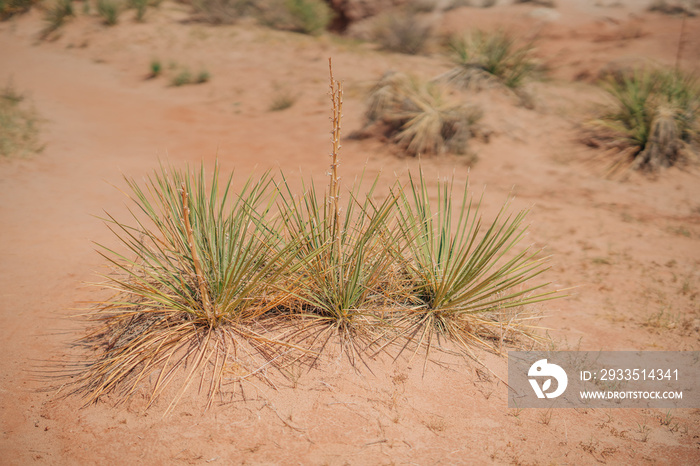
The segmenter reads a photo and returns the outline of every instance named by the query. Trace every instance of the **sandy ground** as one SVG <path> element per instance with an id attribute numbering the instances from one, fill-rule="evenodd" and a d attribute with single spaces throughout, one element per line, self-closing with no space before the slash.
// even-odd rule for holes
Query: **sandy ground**
<path id="1" fill-rule="evenodd" d="M 322 180 L 327 170 L 330 145 L 327 58 L 333 56 L 336 77 L 345 83 L 344 134 L 361 127 L 365 91 L 390 68 L 432 77 L 450 66 L 441 56 L 406 56 L 377 52 L 374 46 L 328 35 L 315 38 L 244 25 L 217 28 L 189 22 L 186 7 L 166 1 L 138 24 L 127 11 L 118 26 L 106 29 L 95 16 L 77 15 L 52 42 L 38 40 L 43 18 L 38 11 L 0 24 L 0 84 L 12 79 L 17 89 L 28 94 L 45 121 L 42 137 L 47 149 L 33 158 L 0 160 L 0 464 L 180 464 L 472 464 L 476 463 L 553 464 L 697 464 L 700 460 L 700 410 L 516 410 L 507 407 L 506 360 L 489 354 L 483 357 L 496 377 L 467 362 L 444 357 L 442 365 L 410 361 L 371 360 L 373 372 L 353 373 L 345 360 L 332 359 L 277 390 L 254 382 L 232 400 L 203 413 L 201 397 L 186 398 L 164 419 L 165 401 L 144 411 L 145 388 L 124 405 L 116 406 L 110 398 L 83 409 L 79 399 L 43 391 L 49 382 L 37 374 L 38 367 L 55 365 L 74 352 L 69 343 L 85 331 L 84 324 L 68 319 L 83 302 L 105 294 L 86 285 L 105 267 L 92 242 L 115 244 L 109 232 L 93 214 L 125 214 L 122 174 L 138 178 L 157 168 L 159 159 L 178 166 L 219 161 L 225 174 L 235 169 L 238 180 L 272 167 Z M 469 179 L 474 190 L 486 189 L 485 213 L 492 215 L 512 192 L 516 208 L 531 207 L 529 240 L 553 255 L 553 265 L 546 278 L 557 287 L 578 287 L 566 298 L 539 306 L 556 348 L 595 350 L 700 350 L 700 186 L 697 168 L 670 169 L 655 177 L 603 178 L 601 165 L 590 162 L 593 152 L 576 141 L 578 126 L 605 97 L 591 82 L 608 62 L 626 57 L 644 57 L 673 66 L 682 19 L 644 12 L 643 2 L 592 2 L 559 0 L 557 9 L 533 14 L 533 5 L 501 5 L 488 9 L 460 8 L 439 19 L 444 30 L 506 27 L 538 40 L 538 54 L 551 70 L 549 80 L 531 85 L 535 109 L 519 108 L 510 97 L 494 93 L 478 96 L 493 134 L 489 143 L 475 143 L 476 163 L 450 156 L 422 160 L 428 178 L 454 173 L 457 180 Z M 382 171 L 388 182 L 418 168 L 417 160 L 401 157 L 378 140 L 345 140 L 342 155 L 344 180 L 352 180 L 365 166 L 370 175 Z M 210 71 L 209 83 L 172 88 L 167 77 L 146 79 L 153 58 L 161 59 L 169 75 L 171 64 Z M 682 66 L 690 71 L 700 63 L 700 18 L 688 18 Z M 275 94 L 285 90 L 298 97 L 292 108 L 279 112 L 268 111 Z"/>

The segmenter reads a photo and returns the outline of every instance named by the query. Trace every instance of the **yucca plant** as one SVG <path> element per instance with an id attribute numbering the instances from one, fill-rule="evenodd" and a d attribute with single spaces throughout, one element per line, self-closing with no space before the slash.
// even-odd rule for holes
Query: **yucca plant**
<path id="1" fill-rule="evenodd" d="M 330 339 L 336 329 L 340 337 L 343 350 L 353 359 L 360 351 L 358 343 L 363 340 L 362 332 L 375 330 L 366 322 L 375 318 L 370 312 L 383 300 L 379 290 L 386 271 L 391 266 L 395 253 L 388 239 L 392 237 L 388 229 L 396 204 L 396 197 L 391 195 L 376 203 L 373 198 L 378 183 L 376 179 L 365 195 L 360 195 L 361 179 L 352 189 L 346 202 L 341 203 L 340 181 L 338 173 L 340 140 L 340 117 L 342 109 L 342 87 L 334 81 L 331 73 L 331 92 L 333 96 L 333 149 L 328 191 L 318 194 L 313 183 L 305 187 L 302 195 L 295 198 L 286 180 L 279 185 L 280 213 L 286 237 L 297 246 L 295 262 L 299 265 L 291 293 L 299 300 L 303 314 L 320 333 L 312 333 L 315 340 L 326 334 Z"/>
<path id="2" fill-rule="evenodd" d="M 500 84 L 512 89 L 519 88 L 529 78 L 533 76 L 537 68 L 532 56 L 533 47 L 531 43 L 519 45 L 515 38 L 502 31 L 488 33 L 477 30 L 466 36 L 454 37 L 449 42 L 450 57 L 456 67 L 435 79 L 446 82 L 461 88 L 482 89 L 496 84 Z"/>
<path id="3" fill-rule="evenodd" d="M 361 181 L 348 193 L 350 198 L 343 206 L 342 213 L 337 216 L 334 208 L 335 200 L 328 192 L 318 194 L 313 184 L 305 188 L 301 197 L 294 197 L 285 179 L 280 186 L 280 211 L 286 234 L 290 240 L 298 244 L 297 257 L 299 272 L 293 281 L 294 286 L 291 292 L 301 303 L 305 316 L 339 330 L 344 339 L 357 329 L 357 323 L 369 317 L 369 311 L 384 301 L 378 290 L 386 272 L 392 263 L 394 256 L 391 245 L 381 241 L 390 238 L 387 226 L 394 212 L 395 200 L 391 195 L 376 205 L 372 198 L 378 184 L 376 180 L 366 194 L 360 197 L 359 188 Z"/>
<path id="4" fill-rule="evenodd" d="M 235 197 L 230 193 L 231 177 L 223 184 L 219 183 L 216 168 L 208 189 L 203 166 L 198 173 L 161 168 L 143 186 L 127 179 L 137 210 L 132 212 L 132 224 L 122 223 L 109 215 L 104 220 L 132 257 L 102 246 L 101 253 L 115 268 L 117 273 L 107 277 L 106 287 L 118 293 L 111 299 L 97 304 L 97 310 L 90 316 L 100 324 L 82 341 L 97 350 L 97 357 L 78 377 L 79 387 L 87 393 L 88 403 L 113 390 L 127 397 L 151 374 L 157 374 L 152 389 L 151 402 L 157 398 L 179 370 L 187 366 L 188 372 L 181 390 L 169 407 L 173 407 L 198 371 L 201 375 L 200 384 L 208 383 L 210 399 L 220 390 L 225 366 L 238 367 L 238 372 L 226 376 L 248 377 L 268 360 L 279 356 L 277 343 L 260 333 L 258 319 L 285 299 L 276 291 L 283 288 L 276 284 L 288 264 L 288 249 L 278 247 L 262 225 L 275 226 L 265 218 L 273 199 L 271 193 L 272 181 L 266 173 L 257 181 L 249 180 Z"/>
<path id="5" fill-rule="evenodd" d="M 682 158 L 686 158 L 696 152 L 700 131 L 700 86 L 695 78 L 676 71 L 650 70 L 641 70 L 630 75 L 606 81 L 605 88 L 612 99 L 610 106 L 592 125 L 596 133 L 594 137 L 613 150 L 617 154 L 611 166 L 611 170 L 626 166 L 654 170 L 661 167 L 668 167 Z"/>
<path id="6" fill-rule="evenodd" d="M 367 115 L 368 125 L 379 123 L 386 126 L 392 141 L 400 146 L 409 154 L 414 156 L 450 152 L 461 154 L 466 153 L 468 141 L 474 134 L 476 125 L 483 115 L 479 107 L 453 103 L 445 89 L 434 83 L 427 83 L 400 73 L 388 73 L 378 82 L 370 93 Z"/>
<path id="7" fill-rule="evenodd" d="M 418 181 L 411 178 L 408 186 L 400 197 L 398 215 L 400 230 L 406 249 L 404 268 L 409 287 L 408 309 L 403 312 L 398 325 L 403 328 L 408 343 L 416 343 L 416 349 L 424 345 L 429 352 L 435 340 L 441 336 L 451 339 L 468 348 L 474 343 L 491 347 L 485 340 L 485 336 L 494 337 L 494 328 L 503 329 L 526 335 L 527 321 L 514 315 L 508 315 L 507 310 L 557 297 L 556 292 L 541 290 L 548 284 L 525 285 L 547 269 L 546 264 L 547 258 L 538 258 L 540 252 L 528 249 L 516 250 L 525 233 L 522 223 L 528 211 L 521 211 L 514 215 L 507 213 L 508 205 L 504 205 L 494 220 L 489 224 L 483 222 L 480 214 L 481 200 L 476 203 L 468 193 L 468 184 L 464 188 L 459 206 L 454 206 L 452 201 L 454 181 L 437 183 L 437 204 L 431 202 L 431 196 L 421 171 Z"/>

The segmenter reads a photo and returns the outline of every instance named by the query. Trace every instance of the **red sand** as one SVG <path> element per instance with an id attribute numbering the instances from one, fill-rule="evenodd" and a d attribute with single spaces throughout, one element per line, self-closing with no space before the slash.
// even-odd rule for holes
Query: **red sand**
<path id="1" fill-rule="evenodd" d="M 250 385 L 243 396 L 202 413 L 203 400 L 194 396 L 182 401 L 171 415 L 162 419 L 165 400 L 144 412 L 144 391 L 119 407 L 110 398 L 82 410 L 80 399 L 40 391 L 48 383 L 34 372 L 39 364 L 54 364 L 71 351 L 68 344 L 85 330 L 81 323 L 65 319 L 84 301 L 103 295 L 86 285 L 105 265 L 90 242 L 114 244 L 109 232 L 92 214 L 125 214 L 122 174 L 139 178 L 165 160 L 177 166 L 220 160 L 224 174 L 234 169 L 240 181 L 255 171 L 281 167 L 292 180 L 298 171 L 321 180 L 327 171 L 330 140 L 327 58 L 332 55 L 336 77 L 345 83 L 344 135 L 361 126 L 365 90 L 389 68 L 431 76 L 448 68 L 445 59 L 378 53 L 373 47 L 329 36 L 314 38 L 249 26 L 213 27 L 180 21 L 188 16 L 184 5 L 166 2 L 140 25 L 128 11 L 116 27 L 106 28 L 93 16 L 70 20 L 56 41 L 38 41 L 43 19 L 38 11 L 0 24 L 0 84 L 12 77 L 17 89 L 27 93 L 46 122 L 42 136 L 48 147 L 40 156 L 0 161 L 0 326 L 3 338 L 0 344 L 0 463 L 105 464 L 244 463 L 269 464 L 471 464 L 475 463 L 554 464 L 696 464 L 700 459 L 700 410 L 674 410 L 667 426 L 663 410 L 509 410 L 505 384 L 462 361 L 449 360 L 449 369 L 431 364 L 423 375 L 422 362 L 373 361 L 373 373 L 354 374 L 345 361 L 326 361 L 322 368 L 302 375 L 295 387 Z M 547 278 L 561 287 L 580 286 L 569 297 L 540 306 L 558 349 L 615 350 L 699 350 L 700 188 L 697 168 L 666 170 L 654 179 L 636 174 L 625 180 L 605 180 L 601 166 L 589 162 L 592 151 L 576 142 L 577 126 L 604 97 L 589 81 L 609 60 L 644 56 L 673 66 L 682 19 L 644 12 L 638 1 L 614 7 L 591 6 L 592 2 L 560 0 L 556 20 L 545 24 L 528 16 L 534 7 L 505 5 L 489 9 L 458 9 L 442 19 L 445 28 L 516 26 L 520 33 L 539 36 L 538 51 L 552 71 L 551 80 L 531 86 L 537 108 L 530 111 L 495 93 L 479 96 L 494 134 L 490 143 L 472 146 L 480 159 L 471 168 L 459 157 L 429 158 L 422 162 L 428 177 L 454 173 L 458 181 L 470 174 L 473 190 L 486 189 L 486 214 L 493 214 L 512 191 L 516 208 L 531 206 L 529 240 L 555 256 Z M 381 142 L 345 140 L 341 156 L 344 181 L 352 180 L 366 164 L 369 175 L 382 171 L 388 180 L 418 167 L 417 160 L 398 157 Z M 194 73 L 205 67 L 212 75 L 210 83 L 175 88 L 164 77 L 145 80 L 152 58 L 189 67 Z M 689 18 L 682 66 L 688 70 L 700 63 L 700 18 Z M 279 88 L 290 90 L 299 97 L 290 109 L 280 112 L 267 111 Z M 506 360 L 486 355 L 489 368 L 505 379 Z"/>

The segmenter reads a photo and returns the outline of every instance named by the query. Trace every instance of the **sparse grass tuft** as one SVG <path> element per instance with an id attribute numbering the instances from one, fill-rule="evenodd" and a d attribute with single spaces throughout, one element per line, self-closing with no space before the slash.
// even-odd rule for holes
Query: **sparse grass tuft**
<path id="1" fill-rule="evenodd" d="M 98 15 L 102 18 L 105 25 L 112 26 L 116 25 L 122 10 L 122 4 L 117 0 L 97 0 L 97 9 Z"/>
<path id="2" fill-rule="evenodd" d="M 192 77 L 191 72 L 187 69 L 183 69 L 175 75 L 171 81 L 172 85 L 177 87 L 192 83 Z"/>
<path id="3" fill-rule="evenodd" d="M 595 143 L 608 148 L 615 154 L 611 170 L 626 166 L 636 169 L 647 169 L 653 171 L 696 156 L 700 139 L 700 85 L 695 77 L 672 71 L 640 71 L 629 77 L 608 80 L 604 85 L 613 100 L 609 108 L 593 125 L 594 133 L 592 137 Z"/>
<path id="4" fill-rule="evenodd" d="M 30 10 L 32 6 L 39 2 L 39 0 L 0 0 L 0 21 L 5 20 L 15 15 L 20 14 L 26 13 Z"/>
<path id="5" fill-rule="evenodd" d="M 149 77 L 151 78 L 155 78 L 159 76 L 161 74 L 162 70 L 162 64 L 160 60 L 158 59 L 153 59 L 150 63 L 150 73 Z"/>
<path id="6" fill-rule="evenodd" d="M 419 54 L 424 52 L 432 35 L 432 29 L 430 25 L 418 18 L 415 14 L 407 13 L 388 13 L 378 16 L 375 20 L 372 34 L 374 40 L 378 43 L 383 50 L 413 55 Z"/>
<path id="7" fill-rule="evenodd" d="M 134 9 L 135 9 L 136 13 L 135 18 L 139 23 L 144 21 L 145 14 L 150 3 L 150 0 L 129 0 L 129 6 Z"/>
<path id="8" fill-rule="evenodd" d="M 201 70 L 198 74 L 197 76 L 196 83 L 200 84 L 208 82 L 211 78 L 211 74 L 206 70 Z"/>
<path id="9" fill-rule="evenodd" d="M 460 88 L 480 89 L 500 84 L 512 89 L 516 89 L 523 85 L 526 80 L 534 76 L 537 67 L 532 57 L 532 43 L 519 45 L 515 39 L 503 31 L 489 33 L 477 30 L 469 35 L 462 37 L 454 37 L 450 40 L 449 45 L 451 58 L 456 67 L 437 78 Z"/>
<path id="10" fill-rule="evenodd" d="M 453 153 L 462 154 L 466 153 L 468 140 L 474 135 L 475 126 L 483 114 L 477 107 L 451 103 L 446 90 L 434 83 L 426 83 L 399 73 L 387 73 L 377 84 L 370 93 L 367 117 L 369 125 L 379 125 L 390 138 L 410 155 Z"/>
<path id="11" fill-rule="evenodd" d="M 19 156 L 24 156 L 42 151 L 43 147 L 39 142 L 39 119 L 34 110 L 24 108 L 23 102 L 25 97 L 16 91 L 12 85 L 8 84 L 5 88 L 0 91 L 0 157 Z"/>
<path id="12" fill-rule="evenodd" d="M 208 82 L 211 78 L 211 74 L 205 69 L 203 69 L 194 77 L 188 68 L 183 68 L 172 77 L 171 84 L 173 86 L 178 87 L 189 84 L 202 84 Z"/>
<path id="13" fill-rule="evenodd" d="M 71 0 L 57 0 L 52 6 L 48 8 L 44 17 L 46 24 L 41 33 L 41 36 L 44 40 L 54 32 L 64 25 L 67 19 L 75 16 Z"/>

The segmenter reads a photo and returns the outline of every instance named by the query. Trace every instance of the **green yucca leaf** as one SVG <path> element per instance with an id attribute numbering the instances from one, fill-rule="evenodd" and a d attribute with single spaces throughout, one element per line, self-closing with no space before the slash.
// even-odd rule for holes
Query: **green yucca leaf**
<path id="1" fill-rule="evenodd" d="M 552 292 L 532 294 L 547 284 L 536 285 L 523 289 L 515 288 L 545 271 L 545 260 L 536 258 L 539 252 L 526 249 L 507 259 L 524 235 L 526 229 L 520 227 L 528 211 L 522 211 L 514 215 L 506 215 L 507 203 L 484 233 L 480 212 L 481 201 L 475 203 L 469 196 L 466 184 L 457 217 L 453 216 L 452 194 L 454 182 L 438 182 L 438 201 L 434 212 L 421 171 L 420 178 L 417 182 L 411 177 L 407 194 L 400 198 L 398 219 L 403 240 L 407 245 L 408 256 L 406 265 L 409 276 L 426 312 L 439 312 L 445 314 L 470 314 L 488 312 L 495 309 L 537 302 L 554 297 Z"/>
<path id="2" fill-rule="evenodd" d="M 265 311 L 264 301 L 281 273 L 281 266 L 288 263 L 289 248 L 277 248 L 268 232 L 270 228 L 274 229 L 274 222 L 270 222 L 267 229 L 259 228 L 272 206 L 272 181 L 268 173 L 256 180 L 248 179 L 238 195 L 231 196 L 232 175 L 220 186 L 217 166 L 207 189 L 207 178 L 203 167 L 195 174 L 161 167 L 160 171 L 148 177 L 143 187 L 133 180 L 126 180 L 132 192 L 137 211 L 129 210 L 136 226 L 128 226 L 109 215 L 105 219 L 111 230 L 136 258 L 132 260 L 108 248 L 103 248 L 103 255 L 126 274 L 128 278 L 112 278 L 115 287 L 140 299 L 146 299 L 154 305 L 180 310 L 199 318 L 203 317 L 207 306 L 213 306 L 217 319 L 235 320 L 248 318 Z M 210 303 L 204 303 L 198 284 L 197 273 L 185 226 L 181 189 L 189 193 L 189 217 L 194 239 L 193 247 L 201 263 L 203 279 Z"/>
<path id="3" fill-rule="evenodd" d="M 319 195 L 313 183 L 304 187 L 304 193 L 298 198 L 294 197 L 284 176 L 283 181 L 278 187 L 282 223 L 288 239 L 298 244 L 297 257 L 299 268 L 299 275 L 294 293 L 297 298 L 313 308 L 318 316 L 337 321 L 350 322 L 355 315 L 366 311 L 367 303 L 393 258 L 390 253 L 391 248 L 379 243 L 382 230 L 386 229 L 394 209 L 396 199 L 390 196 L 377 205 L 371 200 L 377 185 L 377 179 L 361 199 L 358 192 L 361 180 L 349 194 L 340 225 L 334 226 L 334 217 L 327 194 Z"/>

